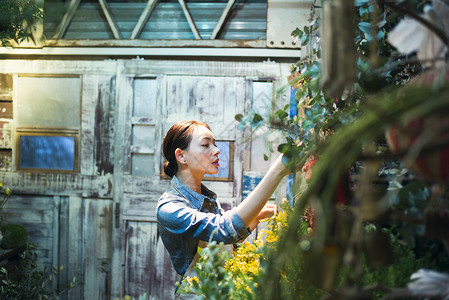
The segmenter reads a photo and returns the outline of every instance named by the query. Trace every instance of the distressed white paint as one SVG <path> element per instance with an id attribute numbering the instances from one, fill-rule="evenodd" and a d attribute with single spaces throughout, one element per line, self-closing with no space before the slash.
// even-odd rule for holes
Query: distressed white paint
<path id="1" fill-rule="evenodd" d="M 131 221 L 126 222 L 126 231 L 127 235 L 125 257 L 126 266 L 125 275 L 129 282 L 125 286 L 125 294 L 135 297 L 145 294 L 158 299 L 173 299 L 175 286 L 174 284 L 179 278 L 172 266 L 169 257 L 157 232 L 157 227 L 155 222 Z"/>
<path id="2" fill-rule="evenodd" d="M 111 247 L 112 243 L 113 207 L 113 200 L 85 199 L 83 209 L 84 216 L 83 221 L 83 251 L 84 285 L 85 297 L 91 299 L 111 299 L 112 262 L 112 252 L 115 250 Z"/>
<path id="3" fill-rule="evenodd" d="M 315 2 L 312 0 L 268 0 L 267 15 L 267 30 L 266 34 L 267 43 L 266 47 L 279 48 L 300 48 L 301 44 L 300 41 L 296 41 L 294 37 L 291 34 L 298 26 L 302 31 L 305 26 L 309 26 L 309 21 L 311 10 Z"/>
<path id="4" fill-rule="evenodd" d="M 73 75 L 80 76 L 82 82 L 81 99 L 80 147 L 79 152 L 80 174 L 47 174 L 0 172 L 0 180 L 7 186 L 12 187 L 17 196 L 14 209 L 10 209 L 11 218 L 29 225 L 32 238 L 40 242 L 40 261 L 49 265 L 57 262 L 67 266 L 67 271 L 59 277 L 61 285 L 75 277 L 86 284 L 70 290 L 67 299 L 103 299 L 123 296 L 122 290 L 139 292 L 148 291 L 150 296 L 171 297 L 176 277 L 166 251 L 156 233 L 154 208 L 159 197 L 168 188 L 169 180 L 160 178 L 162 161 L 160 145 L 167 129 L 176 121 L 189 118 L 201 119 L 209 122 L 217 139 L 235 140 L 234 163 L 234 182 L 209 181 L 204 183 L 217 193 L 221 202 L 227 207 L 233 207 L 241 201 L 242 185 L 242 172 L 248 171 L 251 155 L 246 132 L 236 130 L 235 114 L 247 111 L 251 106 L 251 80 L 269 79 L 275 81 L 277 86 L 285 85 L 290 64 L 207 61 L 143 60 L 0 60 L 0 74 L 13 74 L 16 78 L 21 74 Z M 132 140 L 132 125 L 150 130 L 142 135 L 144 139 L 152 139 L 151 146 L 145 141 L 140 149 L 152 148 L 153 170 L 147 176 L 132 176 L 131 155 L 137 149 Z M 132 111 L 134 78 L 149 77 L 155 78 L 155 90 L 153 106 L 142 116 L 134 115 Z M 100 163 L 113 165 L 113 173 L 105 173 Z M 148 114 L 151 120 L 141 120 Z M 132 228 L 135 235 L 127 235 Z M 143 264 L 149 268 L 142 269 Z"/>

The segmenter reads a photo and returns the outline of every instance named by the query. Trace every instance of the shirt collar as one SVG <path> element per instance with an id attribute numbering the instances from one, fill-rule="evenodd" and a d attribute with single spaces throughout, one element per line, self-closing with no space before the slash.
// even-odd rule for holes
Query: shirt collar
<path id="1" fill-rule="evenodd" d="M 180 192 L 183 197 L 197 209 L 200 210 L 202 206 L 205 199 L 207 198 L 215 202 L 216 202 L 216 193 L 215 193 L 202 184 L 201 183 L 202 195 L 190 189 L 186 186 L 174 175 L 171 181 L 173 187 L 178 193 Z"/>

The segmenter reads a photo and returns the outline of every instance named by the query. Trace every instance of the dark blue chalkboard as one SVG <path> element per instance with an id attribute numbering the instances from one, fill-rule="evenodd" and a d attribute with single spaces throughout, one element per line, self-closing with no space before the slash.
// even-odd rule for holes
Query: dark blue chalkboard
<path id="1" fill-rule="evenodd" d="M 65 136 L 48 136 L 26 135 L 20 135 L 20 150 L 19 169 L 45 169 L 69 171 L 74 170 L 75 156 L 75 137 Z"/>

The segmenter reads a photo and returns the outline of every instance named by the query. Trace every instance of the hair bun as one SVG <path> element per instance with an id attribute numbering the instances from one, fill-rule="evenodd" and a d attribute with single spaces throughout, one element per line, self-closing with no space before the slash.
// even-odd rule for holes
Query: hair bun
<path id="1" fill-rule="evenodd" d="M 177 171 L 177 165 L 174 165 L 174 164 L 167 161 L 164 164 L 164 173 L 168 176 L 172 178 L 175 175 Z"/>

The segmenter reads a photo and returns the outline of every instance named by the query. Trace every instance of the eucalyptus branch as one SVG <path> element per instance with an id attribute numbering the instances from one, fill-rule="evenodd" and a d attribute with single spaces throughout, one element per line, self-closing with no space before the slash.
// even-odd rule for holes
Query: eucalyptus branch
<path id="1" fill-rule="evenodd" d="M 435 33 L 442 41 L 445 45 L 449 45 L 449 41 L 447 36 L 443 30 L 429 21 L 419 15 L 409 8 L 409 6 L 400 6 L 394 3 L 387 1 L 383 0 L 379 0 L 379 4 L 387 6 L 396 11 L 402 14 L 410 17 L 414 19 L 422 24 Z"/>

